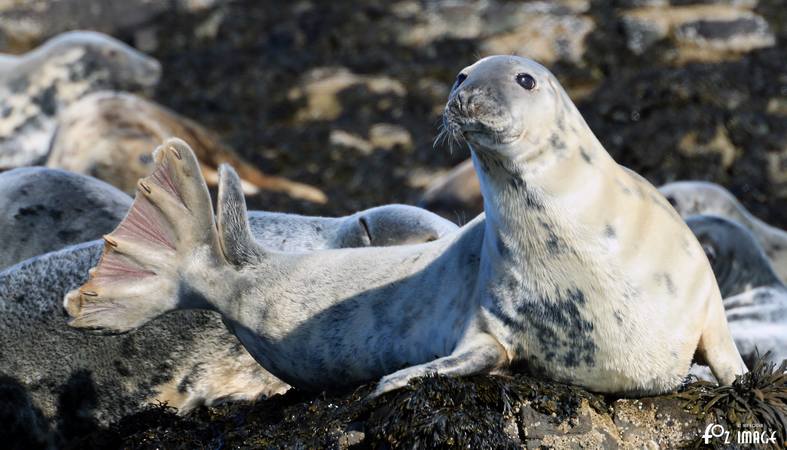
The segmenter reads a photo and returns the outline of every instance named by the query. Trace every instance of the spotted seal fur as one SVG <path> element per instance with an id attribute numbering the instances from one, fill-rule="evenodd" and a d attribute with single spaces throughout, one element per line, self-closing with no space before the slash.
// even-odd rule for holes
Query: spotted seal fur
<path id="1" fill-rule="evenodd" d="M 65 171 L 35 167 L 14 169 L 0 173 L 0 270 L 26 259 L 71 245 L 96 239 L 102 235 L 111 232 L 123 218 L 131 205 L 132 198 L 98 179 Z"/>
<path id="2" fill-rule="evenodd" d="M 211 404 L 224 400 L 248 400 L 285 391 L 289 387 L 260 367 L 228 331 L 217 314 L 201 311 L 185 311 L 156 320 L 132 334 L 108 338 L 77 332 L 66 325 L 61 301 L 65 293 L 86 281 L 88 269 L 98 262 L 102 248 L 100 240 L 73 246 L 24 261 L 0 273 L 0 372 L 17 380 L 30 394 L 35 404 L 48 417 L 72 415 L 104 424 L 136 411 L 149 402 L 166 402 L 184 414 L 200 404 Z M 275 249 L 301 252 L 336 247 L 381 246 L 430 241 L 455 231 L 456 226 L 424 210 L 404 205 L 385 205 L 340 218 L 321 218 L 255 211 L 249 213 L 252 233 L 261 245 Z M 59 179 L 59 171 L 38 168 L 40 186 Z M 75 398 L 85 397 L 80 405 L 64 407 L 57 400 L 65 392 Z M 88 191 L 87 196 L 96 201 L 93 207 L 100 210 L 105 199 Z M 86 222 L 86 232 L 98 232 L 101 228 Z M 69 173 L 72 178 L 68 183 L 85 177 Z M 13 242 L 24 234 L 8 237 Z M 32 231 L 42 229 L 33 223 Z"/>
<path id="3" fill-rule="evenodd" d="M 28 258 L 79 243 L 98 239 L 116 227 L 126 214 L 132 202 L 131 198 L 108 184 L 94 178 L 57 169 L 32 167 L 15 169 L 0 173 L 0 270 Z M 407 205 L 391 204 L 360 211 L 344 217 L 318 217 L 262 211 L 249 211 L 252 232 L 257 240 L 287 251 L 304 251 L 325 248 L 344 248 L 374 246 L 387 246 L 431 241 L 455 230 L 456 225 L 422 209 Z"/>
<path id="4" fill-rule="evenodd" d="M 250 233 L 238 177 L 231 168 L 223 165 L 216 217 L 194 153 L 180 140 L 170 140 L 156 151 L 157 170 L 139 183 L 138 196 L 127 219 L 106 238 L 105 251 L 87 283 L 63 299 L 73 327 L 113 333 L 128 332 L 171 310 L 192 308 L 216 310 L 251 355 L 273 374 L 298 388 L 321 390 L 380 379 L 374 396 L 404 386 L 410 379 L 435 372 L 453 376 L 521 368 L 596 391 L 628 395 L 655 394 L 675 389 L 684 379 L 695 352 L 725 385 L 747 370 L 731 338 L 713 272 L 697 240 L 667 201 L 644 179 L 616 164 L 599 143 L 551 72 L 531 60 L 510 56 L 484 58 L 460 73 L 445 110 L 446 131 L 468 139 L 485 201 L 485 213 L 456 232 L 430 243 L 385 248 L 339 249 L 300 253 L 279 252 L 256 244 Z"/>
<path id="5" fill-rule="evenodd" d="M 217 136 L 195 122 L 157 104 L 130 93 L 107 91 L 99 91 L 85 96 L 65 109 L 58 117 L 57 130 L 50 145 L 51 149 L 46 163 L 48 167 L 58 168 L 91 175 L 109 183 L 132 195 L 138 179 L 147 175 L 152 171 L 153 165 L 150 150 L 167 138 L 173 136 L 178 136 L 191 143 L 202 164 L 202 171 L 211 186 L 216 186 L 217 168 L 220 163 L 230 163 L 237 168 L 243 181 L 245 194 L 252 195 L 261 190 L 281 192 L 292 197 L 318 203 L 326 203 L 327 199 L 324 193 L 317 188 L 280 177 L 265 174 L 222 143 Z"/>
<path id="6" fill-rule="evenodd" d="M 767 255 L 771 259 L 773 267 L 783 282 L 787 281 L 787 231 L 771 226 L 754 216 L 737 200 L 733 194 L 721 186 L 713 183 L 700 181 L 680 181 L 666 184 L 659 189 L 684 218 L 694 215 L 713 215 L 725 217 L 741 224 L 751 231 Z"/>
<path id="7" fill-rule="evenodd" d="M 37 48 L 19 57 L 5 58 L 0 62 L 0 170 L 43 163 L 55 125 L 55 117 L 63 108 L 87 94 L 99 90 L 114 89 L 124 91 L 135 91 L 149 89 L 155 86 L 160 76 L 160 63 L 120 41 L 101 33 L 84 31 L 75 31 L 61 34 L 49 40 Z"/>

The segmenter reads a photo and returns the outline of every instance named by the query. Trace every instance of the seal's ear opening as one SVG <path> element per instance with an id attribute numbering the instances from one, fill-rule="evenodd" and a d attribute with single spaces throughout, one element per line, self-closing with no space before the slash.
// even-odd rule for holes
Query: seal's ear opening
<path id="1" fill-rule="evenodd" d="M 367 247 L 372 246 L 372 240 L 371 231 L 369 227 L 369 219 L 362 214 L 356 214 L 344 222 L 339 229 L 335 239 L 336 239 L 335 245 L 340 248 L 350 248 Z"/>
<path id="2" fill-rule="evenodd" d="M 714 264 L 717 257 L 717 249 L 710 240 L 706 237 L 702 236 L 699 240 L 703 250 L 712 266 Z"/>
<path id="3" fill-rule="evenodd" d="M 262 259 L 263 253 L 253 237 L 249 224 L 245 199 L 243 195 L 241 179 L 233 168 L 226 164 L 221 164 L 219 168 L 219 186 L 217 207 L 219 238 L 220 245 L 225 258 L 228 262 L 236 266 L 241 266 L 258 262 Z"/>

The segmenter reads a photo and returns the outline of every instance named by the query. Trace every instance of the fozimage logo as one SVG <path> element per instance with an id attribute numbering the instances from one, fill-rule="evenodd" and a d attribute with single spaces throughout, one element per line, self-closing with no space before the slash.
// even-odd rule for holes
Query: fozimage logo
<path id="1" fill-rule="evenodd" d="M 760 424 L 743 424 L 743 429 L 732 432 L 726 429 L 722 424 L 708 424 L 702 437 L 704 444 L 716 443 L 731 444 L 777 444 L 776 431 L 768 431 Z"/>

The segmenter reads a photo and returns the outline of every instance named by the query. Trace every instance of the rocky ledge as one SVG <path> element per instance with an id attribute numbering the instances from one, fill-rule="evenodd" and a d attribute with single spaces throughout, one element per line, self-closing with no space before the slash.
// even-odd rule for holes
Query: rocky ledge
<path id="1" fill-rule="evenodd" d="M 248 403 L 228 403 L 214 407 L 202 407 L 183 417 L 165 405 L 151 406 L 148 410 L 125 418 L 108 428 L 100 428 L 91 423 L 71 424 L 71 428 L 82 432 L 62 447 L 76 449 L 122 448 L 148 449 L 235 448 L 330 448 L 347 449 L 384 448 L 673 448 L 696 447 L 703 443 L 702 436 L 709 424 L 719 424 L 734 437 L 737 430 L 764 431 L 767 437 L 774 436 L 777 443 L 771 448 L 783 448 L 787 430 L 787 361 L 778 367 L 761 363 L 731 386 L 723 387 L 696 380 L 671 395 L 633 399 L 623 399 L 593 394 L 579 388 L 520 375 L 453 378 L 438 376 L 416 379 L 407 387 L 372 400 L 367 398 L 374 385 L 363 386 L 351 392 L 310 394 L 293 390 L 266 400 Z M 0 420 L 7 424 L 16 410 L 0 409 Z M 15 439 L 28 439 L 21 424 Z M 0 389 L 0 397 L 11 400 L 9 389 Z M 709 443 L 719 447 L 724 442 L 715 438 Z M 47 442 L 38 442 L 45 449 Z"/>

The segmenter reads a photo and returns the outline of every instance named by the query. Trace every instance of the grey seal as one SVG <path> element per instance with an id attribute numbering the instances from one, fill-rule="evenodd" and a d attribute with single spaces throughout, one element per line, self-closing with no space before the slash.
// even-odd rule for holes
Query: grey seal
<path id="1" fill-rule="evenodd" d="M 748 363 L 753 362 L 757 354 L 771 352 L 770 357 L 777 364 L 787 358 L 787 289 L 775 272 L 762 248 L 753 234 L 744 226 L 722 217 L 705 215 L 687 217 L 686 222 L 695 234 L 709 258 L 721 290 L 727 318 L 732 335 L 741 354 Z"/>
<path id="2" fill-rule="evenodd" d="M 57 417 L 76 417 L 106 425 L 151 403 L 166 402 L 184 413 L 201 404 L 212 404 L 226 400 L 249 400 L 286 391 L 289 387 L 260 367 L 226 329 L 217 315 L 202 311 L 186 311 L 157 320 L 134 333 L 106 339 L 73 330 L 66 325 L 61 300 L 63 295 L 86 280 L 87 270 L 98 261 L 101 251 L 101 242 L 94 241 L 33 258 L 0 272 L 0 357 L 0 373 L 12 378 L 28 391 L 34 405 L 51 422 Z M 65 395 L 79 400 L 76 405 L 63 405 L 60 399 Z"/>
<path id="3" fill-rule="evenodd" d="M 0 270 L 28 258 L 71 245 L 96 239 L 102 235 L 111 232 L 123 218 L 131 205 L 132 198 L 108 184 L 94 178 L 59 170 L 32 167 L 15 169 L 0 173 Z"/>
<path id="4" fill-rule="evenodd" d="M 61 302 L 65 293 L 86 281 L 88 269 L 98 262 L 102 248 L 100 240 L 69 247 L 22 262 L 0 273 L 0 373 L 13 377 L 30 392 L 35 405 L 49 418 L 59 415 L 72 415 L 106 424 L 153 402 L 165 402 L 184 413 L 201 404 L 211 404 L 225 400 L 249 400 L 282 392 L 290 387 L 259 366 L 228 331 L 217 314 L 201 311 L 185 311 L 163 317 L 128 335 L 107 338 L 79 332 L 67 327 Z M 274 249 L 303 252 L 334 247 L 382 246 L 435 240 L 454 231 L 457 226 L 424 210 L 404 205 L 386 205 L 339 218 L 322 218 L 263 212 L 250 212 L 251 232 L 261 245 Z M 58 397 L 72 390 L 77 397 L 90 394 L 76 407 L 59 405 Z M 60 171 L 33 169 L 52 176 L 51 181 L 59 179 Z M 86 233 L 98 231 L 100 227 L 85 223 Z M 72 181 L 86 177 L 70 174 Z M 93 208 L 101 209 L 101 200 Z M 97 201 L 107 198 L 93 196 Z M 33 223 L 32 230 L 41 229 Z M 38 234 L 28 236 L 38 240 Z"/>
<path id="5" fill-rule="evenodd" d="M 58 168 L 91 175 L 109 183 L 132 195 L 138 179 L 152 172 L 153 162 L 150 156 L 150 150 L 167 138 L 173 136 L 178 136 L 191 143 L 202 164 L 202 171 L 211 186 L 216 186 L 217 168 L 220 163 L 230 163 L 239 169 L 247 196 L 262 190 L 281 192 L 295 198 L 318 203 L 327 203 L 327 198 L 323 192 L 315 187 L 280 177 L 265 174 L 221 142 L 218 137 L 197 123 L 162 106 L 133 94 L 113 91 L 99 91 L 85 96 L 65 109 L 58 117 L 57 130 L 50 144 L 51 149 L 46 163 L 48 167 Z"/>
<path id="6" fill-rule="evenodd" d="M 84 31 L 75 31 L 61 34 L 49 40 L 37 48 L 19 57 L 5 58 L 0 62 L 0 155 L 0 170 L 42 163 L 48 151 L 51 138 L 55 128 L 55 118 L 59 111 L 90 92 L 109 89 L 125 91 L 149 90 L 157 84 L 161 70 L 158 62 L 118 40 L 100 33 Z"/>
<path id="7" fill-rule="evenodd" d="M 665 184 L 659 189 L 684 218 L 694 215 L 714 215 L 728 218 L 741 224 L 751 231 L 771 261 L 776 272 L 782 281 L 787 281 L 787 232 L 767 224 L 750 213 L 728 190 L 717 184 L 700 181 L 684 181 Z"/>
<path id="8" fill-rule="evenodd" d="M 132 202 L 132 198 L 108 184 L 91 177 L 61 170 L 38 167 L 13 169 L 0 174 L 0 270 L 28 258 L 76 244 L 97 239 L 113 230 L 125 216 Z M 425 210 L 407 205 L 391 204 L 360 211 L 344 217 L 318 217 L 262 211 L 249 211 L 249 218 L 255 238 L 286 251 L 299 251 L 329 248 L 387 246 L 431 241 L 455 230 L 456 225 Z"/>
<path id="9" fill-rule="evenodd" d="M 230 167 L 222 166 L 216 217 L 195 155 L 182 140 L 169 140 L 155 152 L 156 171 L 139 183 L 138 195 L 126 220 L 105 239 L 104 253 L 88 282 L 63 299 L 73 327 L 112 333 L 128 332 L 171 310 L 192 308 L 216 310 L 254 358 L 275 376 L 299 388 L 318 390 L 380 380 L 374 395 L 401 388 L 412 378 L 432 373 L 458 375 L 524 369 L 595 391 L 629 395 L 654 394 L 672 390 L 684 380 L 695 352 L 725 385 L 747 370 L 729 332 L 716 280 L 698 241 L 665 199 L 644 179 L 616 164 L 600 144 L 550 71 L 533 61 L 512 56 L 494 56 L 479 61 L 461 72 L 445 107 L 445 130 L 469 142 L 485 202 L 485 213 L 447 237 L 428 243 L 383 248 L 336 249 L 302 253 L 281 252 L 256 244 L 249 229 L 239 179 Z"/>

